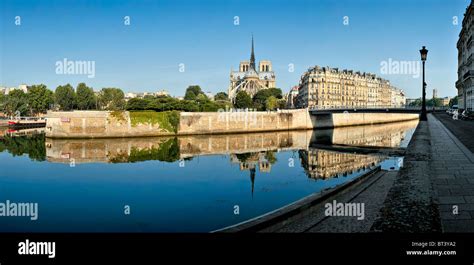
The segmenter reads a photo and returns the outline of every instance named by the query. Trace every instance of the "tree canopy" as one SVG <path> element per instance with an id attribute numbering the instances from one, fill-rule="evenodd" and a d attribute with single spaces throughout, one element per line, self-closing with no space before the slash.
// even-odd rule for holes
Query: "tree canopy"
<path id="1" fill-rule="evenodd" d="M 63 86 L 58 86 L 55 91 L 54 97 L 55 99 L 55 103 L 58 104 L 60 109 L 63 110 L 68 111 L 74 109 L 75 105 L 75 100 L 76 96 L 73 87 L 69 84 L 67 84 Z"/>
<path id="2" fill-rule="evenodd" d="M 27 94 L 29 106 L 31 113 L 31 114 L 35 115 L 39 113 L 45 113 L 50 107 L 54 102 L 54 97 L 53 92 L 48 89 L 47 89 L 46 85 L 42 84 L 38 85 L 34 85 L 30 87 Z"/>
<path id="3" fill-rule="evenodd" d="M 102 109 L 111 110 L 123 110 L 125 107 L 126 102 L 125 104 L 124 94 L 122 90 L 118 88 L 104 88 L 100 91 L 98 99 L 99 104 Z"/>
<path id="4" fill-rule="evenodd" d="M 205 95 L 204 94 L 201 89 L 200 86 L 196 85 L 190 85 L 192 86 L 188 86 L 188 89 L 187 87 L 186 92 L 184 98 L 186 100 L 194 100 L 201 94 Z"/>
<path id="5" fill-rule="evenodd" d="M 27 115 L 29 111 L 28 100 L 27 94 L 26 94 L 21 90 L 13 90 L 5 97 L 3 105 L 3 111 L 9 116 L 15 116 L 17 113 L 23 116 Z"/>
<path id="6" fill-rule="evenodd" d="M 451 107 L 454 105 L 458 105 L 458 96 L 453 97 L 455 98 L 450 99 L 449 104 L 450 108 Z"/>
<path id="7" fill-rule="evenodd" d="M 83 110 L 87 110 L 96 108 L 96 100 L 97 100 L 94 92 L 92 88 L 88 87 L 85 83 L 79 83 L 76 89 L 76 105 L 78 109 Z"/>
<path id="8" fill-rule="evenodd" d="M 245 91 L 239 91 L 236 96 L 234 105 L 236 108 L 240 108 L 242 109 L 247 108 L 251 108 L 253 104 L 252 99 Z"/>
<path id="9" fill-rule="evenodd" d="M 214 100 L 228 100 L 228 94 L 224 92 L 219 92 L 214 96 Z"/>
<path id="10" fill-rule="evenodd" d="M 253 99 L 254 107 L 258 110 L 266 110 L 266 104 L 267 100 L 269 97 L 273 97 L 276 99 L 281 99 L 282 97 L 282 93 L 281 89 L 277 88 L 271 88 L 267 89 L 263 89 L 259 91 L 254 95 Z"/>

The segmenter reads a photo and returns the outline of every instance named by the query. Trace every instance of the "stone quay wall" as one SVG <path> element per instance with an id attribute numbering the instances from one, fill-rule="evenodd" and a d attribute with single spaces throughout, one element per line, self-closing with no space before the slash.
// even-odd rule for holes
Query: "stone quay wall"
<path id="1" fill-rule="evenodd" d="M 341 113 L 314 115 L 310 115 L 306 108 L 296 110 L 284 110 L 268 112 L 261 111 L 257 112 L 250 111 L 232 112 L 195 112 L 191 113 L 181 112 L 177 132 L 171 132 L 157 124 L 141 123 L 132 125 L 129 112 L 122 112 L 118 116 L 116 112 L 98 111 L 51 112 L 47 113 L 46 137 L 53 138 L 108 138 L 131 137 L 166 136 L 177 135 L 199 135 L 216 134 L 262 132 L 315 129 L 374 124 L 394 122 L 418 119 L 418 114 L 382 113 Z"/>

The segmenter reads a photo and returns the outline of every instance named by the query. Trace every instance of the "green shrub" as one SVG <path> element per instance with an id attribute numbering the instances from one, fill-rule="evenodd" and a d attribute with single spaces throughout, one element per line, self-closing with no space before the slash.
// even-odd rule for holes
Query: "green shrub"
<path id="1" fill-rule="evenodd" d="M 178 111 L 167 111 L 163 112 L 147 111 L 130 111 L 131 126 L 135 127 L 139 124 L 149 124 L 153 125 L 157 124 L 163 129 L 168 132 L 172 132 L 177 133 L 179 124 L 179 119 L 180 115 Z"/>

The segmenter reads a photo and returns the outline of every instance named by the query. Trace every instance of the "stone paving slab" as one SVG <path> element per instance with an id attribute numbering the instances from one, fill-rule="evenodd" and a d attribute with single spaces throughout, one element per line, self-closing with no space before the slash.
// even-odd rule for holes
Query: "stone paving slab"
<path id="1" fill-rule="evenodd" d="M 399 172 L 392 187 L 389 192 L 385 200 L 378 219 L 373 224 L 370 231 L 377 232 L 411 233 L 416 232 L 436 232 L 441 231 L 441 226 L 439 218 L 439 213 L 435 199 L 434 191 L 432 187 L 432 182 L 442 185 L 448 185 L 448 182 L 458 181 L 452 174 L 451 164 L 445 163 L 437 165 L 438 176 L 433 179 L 430 173 L 431 161 L 436 154 L 432 152 L 430 141 L 432 137 L 428 128 L 428 122 L 424 121 L 420 121 L 416 130 L 407 148 L 407 152 L 404 158 L 404 165 Z M 456 200 L 465 203 L 464 199 L 461 195 L 459 198 L 452 198 L 449 189 L 443 189 L 442 193 L 448 198 L 442 200 Z M 453 147 L 451 152 L 458 152 Z M 461 184 L 456 184 L 452 184 L 461 187 Z"/>
<path id="2" fill-rule="evenodd" d="M 430 114 L 428 118 L 428 123 L 431 136 L 431 151 L 433 154 L 430 164 L 431 177 L 435 196 L 435 202 L 439 210 L 442 229 L 443 232 L 474 232 L 474 156 L 470 150 L 449 130 L 442 123 L 446 123 L 451 127 L 456 126 L 456 121 L 449 121 L 439 113 L 435 116 Z M 454 132 L 468 134 L 473 132 L 463 132 L 456 128 L 451 128 Z M 463 137 L 464 141 L 468 141 L 469 144 L 474 143 L 467 137 Z M 463 126 L 467 129 L 466 124 L 463 120 Z M 441 117 L 442 122 L 435 117 Z"/>
<path id="3" fill-rule="evenodd" d="M 436 113 L 432 115 L 443 123 L 443 124 L 451 133 L 455 135 L 458 140 L 463 143 L 463 145 L 471 151 L 471 153 L 474 153 L 474 121 L 453 120 L 451 116 L 445 113 Z"/>
<path id="4" fill-rule="evenodd" d="M 283 225 L 277 224 L 262 231 L 267 232 L 299 233 L 303 232 L 352 233 L 368 232 L 374 221 L 377 217 L 384 200 L 397 174 L 397 171 L 381 171 L 356 186 L 350 188 L 345 192 L 338 194 L 317 205 L 313 206 Z M 353 216 L 325 216 L 325 204 L 335 201 L 339 203 L 364 203 L 364 218 L 360 220 Z"/>

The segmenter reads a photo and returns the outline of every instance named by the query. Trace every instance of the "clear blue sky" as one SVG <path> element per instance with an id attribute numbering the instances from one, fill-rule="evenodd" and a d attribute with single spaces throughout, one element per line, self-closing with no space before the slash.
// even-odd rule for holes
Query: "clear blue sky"
<path id="1" fill-rule="evenodd" d="M 174 95 L 183 95 L 186 87 L 192 84 L 198 84 L 207 92 L 227 91 L 230 67 L 236 69 L 241 60 L 248 60 L 250 56 L 250 40 L 253 32 L 255 39 L 256 60 L 267 59 L 272 61 L 278 85 L 285 93 L 292 86 L 297 84 L 302 73 L 310 66 L 320 65 L 372 72 L 390 80 L 394 85 L 404 89 L 409 97 L 420 97 L 421 80 L 408 75 L 381 75 L 381 62 L 390 58 L 394 60 L 419 60 L 419 50 L 423 44 L 429 49 L 427 69 L 428 97 L 434 87 L 439 90 L 439 96 L 452 96 L 457 93 L 454 84 L 457 78 L 457 51 L 456 46 L 464 12 L 470 1 L 466 0 L 420 1 L 409 0 L 365 1 L 270 0 L 198 1 L 185 0 L 153 1 L 49 1 L 42 0 L 20 1 L 2 0 L 0 6 L 1 52 L 0 85 L 17 86 L 22 83 L 31 84 L 43 83 L 53 90 L 60 84 L 85 82 L 98 90 L 104 87 L 119 87 L 126 91 L 154 91 L 165 89 Z M 57 75 L 55 62 L 63 59 L 95 61 L 95 78 L 88 78 L 84 75 Z M 131 16 L 131 26 L 124 26 L 124 16 Z M 21 26 L 15 26 L 15 16 L 21 16 Z M 234 26 L 234 16 L 240 16 L 240 25 Z M 349 25 L 343 25 L 343 16 L 349 16 Z M 453 16 L 459 16 L 459 25 L 453 25 Z M 185 64 L 185 73 L 179 72 L 179 63 Z M 289 63 L 294 63 L 295 72 L 288 72 Z"/>

